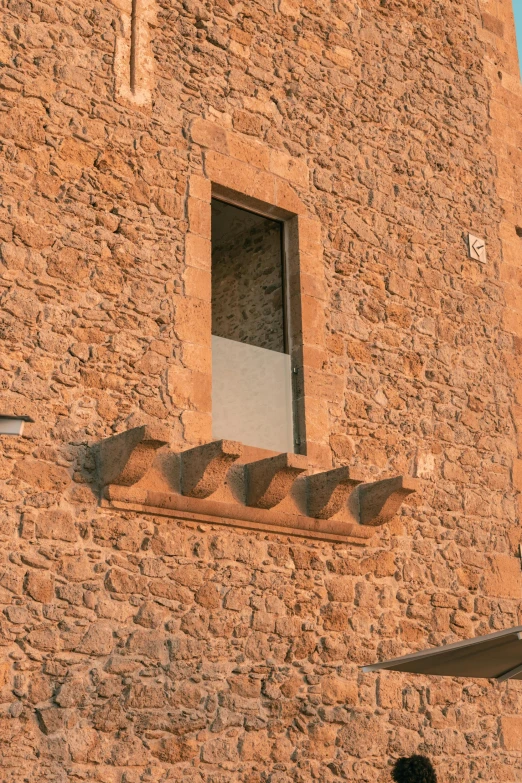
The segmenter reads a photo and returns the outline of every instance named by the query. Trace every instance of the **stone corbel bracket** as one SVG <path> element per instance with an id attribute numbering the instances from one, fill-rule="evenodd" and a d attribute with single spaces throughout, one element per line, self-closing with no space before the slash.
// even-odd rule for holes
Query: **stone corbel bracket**
<path id="1" fill-rule="evenodd" d="M 207 498 L 219 489 L 224 483 L 230 466 L 242 455 L 243 449 L 242 444 L 233 441 L 219 440 L 180 453 L 180 490 L 182 495 L 194 498 Z"/>
<path id="2" fill-rule="evenodd" d="M 321 473 L 313 474 L 306 477 L 307 512 L 310 517 L 321 519 L 329 519 L 343 509 L 355 487 L 364 481 L 362 474 L 348 467 L 342 467 Z"/>
<path id="3" fill-rule="evenodd" d="M 282 502 L 284 498 L 288 496 L 295 479 L 308 468 L 306 457 L 294 454 L 282 453 L 282 454 L 253 462 L 245 466 L 246 482 L 247 489 L 246 494 L 246 505 L 258 508 L 270 509 Z"/>
<path id="4" fill-rule="evenodd" d="M 359 490 L 360 524 L 374 526 L 382 526 L 391 520 L 398 512 L 405 498 L 419 489 L 419 480 L 409 477 L 399 476 L 363 485 Z"/>
<path id="5" fill-rule="evenodd" d="M 102 488 L 102 506 L 203 523 L 224 525 L 335 542 L 364 544 L 374 535 L 375 527 L 385 524 L 397 513 L 404 499 L 418 488 L 417 480 L 401 476 L 365 484 L 362 474 L 352 468 L 345 467 L 309 474 L 306 456 L 292 454 L 273 454 L 261 459 L 249 459 L 242 444 L 225 440 L 215 441 L 176 454 L 164 450 L 156 459 L 157 451 L 168 443 L 168 432 L 161 428 L 144 426 L 102 441 L 97 448 L 98 477 Z M 172 464 L 177 466 L 174 475 Z"/>
<path id="6" fill-rule="evenodd" d="M 104 440 L 99 443 L 96 450 L 97 471 L 99 483 L 102 487 L 112 484 L 129 487 L 135 484 L 144 477 L 152 465 L 158 449 L 169 443 L 169 432 L 166 428 L 144 425 L 127 431 Z"/>

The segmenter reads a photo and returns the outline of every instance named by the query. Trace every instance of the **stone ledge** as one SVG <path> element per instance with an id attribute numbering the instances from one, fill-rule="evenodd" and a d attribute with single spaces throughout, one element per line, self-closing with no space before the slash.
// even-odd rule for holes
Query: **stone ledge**
<path id="1" fill-rule="evenodd" d="M 335 543 L 367 544 L 374 534 L 375 528 L 358 525 L 357 522 L 327 525 L 323 520 L 316 520 L 280 512 L 275 513 L 262 509 L 253 509 L 232 504 L 186 498 L 175 493 L 147 492 L 140 493 L 139 490 L 126 490 L 121 487 L 111 486 L 106 488 L 100 506 L 115 510 L 130 511 L 198 523 L 234 527 L 243 529 L 289 536 L 295 536 Z"/>
<path id="2" fill-rule="evenodd" d="M 417 491 L 419 483 L 416 479 L 401 476 L 365 483 L 363 474 L 347 467 L 311 472 L 305 455 L 281 454 L 249 448 L 232 441 L 215 441 L 181 452 L 173 451 L 167 447 L 168 433 L 147 427 L 139 427 L 100 442 L 96 448 L 98 477 L 103 506 L 169 517 L 337 542 L 363 543 L 372 537 L 376 527 L 384 525 L 396 515 L 407 495 Z"/>

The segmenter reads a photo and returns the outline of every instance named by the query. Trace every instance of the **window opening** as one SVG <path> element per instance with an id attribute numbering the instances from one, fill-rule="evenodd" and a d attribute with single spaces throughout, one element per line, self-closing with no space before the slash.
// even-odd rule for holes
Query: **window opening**
<path id="1" fill-rule="evenodd" d="M 292 372 L 288 331 L 287 304 L 288 297 L 284 251 L 284 223 L 218 200 L 212 199 L 212 336 L 213 386 L 212 399 L 213 437 L 237 440 L 248 445 L 280 452 L 295 450 Z"/>

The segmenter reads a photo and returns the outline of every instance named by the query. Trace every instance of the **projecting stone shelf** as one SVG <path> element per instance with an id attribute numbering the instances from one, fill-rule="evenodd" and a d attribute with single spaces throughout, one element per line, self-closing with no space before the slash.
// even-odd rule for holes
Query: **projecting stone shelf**
<path id="1" fill-rule="evenodd" d="M 181 452 L 168 449 L 169 433 L 165 428 L 142 426 L 102 441 L 96 447 L 98 474 L 103 506 L 211 524 L 217 524 L 338 542 L 363 543 L 372 537 L 376 526 L 383 526 L 395 516 L 406 497 L 418 489 L 418 480 L 401 476 L 368 483 L 360 471 L 346 467 L 320 472 L 309 472 L 307 457 L 294 454 L 277 454 L 249 448 L 239 443 L 225 440 L 216 441 Z"/>

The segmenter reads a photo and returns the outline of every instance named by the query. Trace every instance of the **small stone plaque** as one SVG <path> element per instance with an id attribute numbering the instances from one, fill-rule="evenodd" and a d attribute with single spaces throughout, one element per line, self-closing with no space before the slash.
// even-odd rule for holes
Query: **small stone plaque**
<path id="1" fill-rule="evenodd" d="M 474 260 L 478 261 L 485 264 L 487 262 L 485 241 L 471 234 L 468 234 L 468 245 L 469 257 Z"/>

